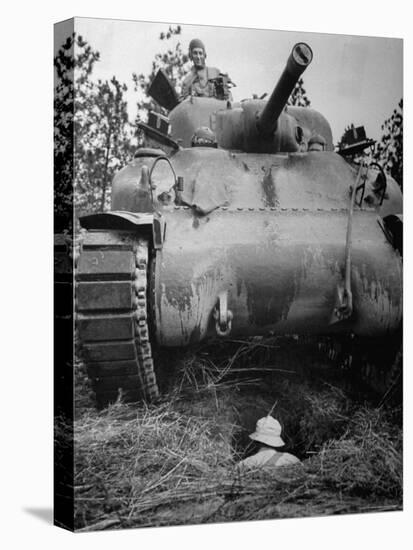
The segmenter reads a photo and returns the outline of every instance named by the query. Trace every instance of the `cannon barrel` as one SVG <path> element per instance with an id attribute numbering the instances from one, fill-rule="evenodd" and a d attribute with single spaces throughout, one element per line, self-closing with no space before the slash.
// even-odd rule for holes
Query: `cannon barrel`
<path id="1" fill-rule="evenodd" d="M 266 105 L 260 114 L 257 123 L 259 133 L 263 135 L 270 135 L 276 130 L 278 119 L 285 106 L 292 91 L 300 76 L 311 62 L 313 57 L 312 49 L 306 43 L 297 43 L 293 48 L 283 72 L 274 89 Z"/>

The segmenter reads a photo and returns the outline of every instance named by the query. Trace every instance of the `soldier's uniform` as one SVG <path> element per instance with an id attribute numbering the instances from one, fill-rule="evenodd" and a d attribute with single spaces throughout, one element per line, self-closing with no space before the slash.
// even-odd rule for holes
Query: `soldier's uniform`
<path id="1" fill-rule="evenodd" d="M 202 41 L 198 39 L 192 39 L 189 45 L 189 57 L 194 64 L 190 71 L 183 80 L 182 85 L 180 101 L 191 95 L 199 97 L 216 97 L 220 99 L 228 99 L 232 101 L 232 96 L 228 86 L 234 85 L 228 75 L 222 73 L 217 67 L 207 67 L 205 64 L 206 52 L 205 47 Z"/>
<path id="2" fill-rule="evenodd" d="M 209 80 L 218 78 L 220 74 L 220 70 L 214 67 L 205 67 L 198 70 L 193 66 L 190 71 L 183 80 L 181 95 L 182 99 L 190 95 L 201 97 L 215 97 L 215 89 L 214 84 Z"/>
<path id="3" fill-rule="evenodd" d="M 300 463 L 300 460 L 292 454 L 280 452 L 274 449 L 262 449 L 255 454 L 245 459 L 238 464 L 238 467 L 248 469 L 270 469 Z"/>

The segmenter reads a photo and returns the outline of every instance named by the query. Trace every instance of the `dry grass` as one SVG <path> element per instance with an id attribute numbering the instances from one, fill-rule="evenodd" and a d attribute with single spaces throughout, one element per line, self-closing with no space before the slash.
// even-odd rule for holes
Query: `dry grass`
<path id="1" fill-rule="evenodd" d="M 146 526 L 176 525 L 222 521 L 304 516 L 369 511 L 402 509 L 402 434 L 399 414 L 352 401 L 347 393 L 328 382 L 290 372 L 289 363 L 278 358 L 279 373 L 267 375 L 268 361 L 255 359 L 255 368 L 262 368 L 261 377 L 253 370 L 253 381 L 248 373 L 233 372 L 243 368 L 239 360 L 248 362 L 247 351 L 241 351 L 220 363 L 212 352 L 187 356 L 174 373 L 175 385 L 159 404 L 153 406 L 116 404 L 101 412 L 85 406 L 75 423 L 75 503 L 77 528 L 86 530 Z M 295 466 L 272 475 L 265 473 L 239 473 L 235 465 L 245 449 L 248 434 L 259 417 L 267 412 L 276 401 L 274 415 L 281 420 L 288 448 L 303 458 L 303 465 Z"/>

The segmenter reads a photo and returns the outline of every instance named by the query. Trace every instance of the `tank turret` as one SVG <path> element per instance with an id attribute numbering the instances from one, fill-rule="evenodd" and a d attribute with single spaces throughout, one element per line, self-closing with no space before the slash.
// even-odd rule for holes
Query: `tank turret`
<path id="1" fill-rule="evenodd" d="M 332 134 L 328 121 L 318 112 L 307 107 L 287 106 L 288 99 L 301 75 L 311 62 L 313 57 L 312 49 L 306 43 L 299 43 L 294 46 L 283 71 L 268 100 L 254 98 L 236 102 L 220 100 L 214 97 L 208 98 L 189 97 L 172 109 L 169 116 L 171 127 L 171 137 L 183 147 L 191 147 L 191 137 L 200 126 L 209 126 L 216 136 L 218 147 L 230 150 L 238 150 L 250 153 L 269 153 L 306 151 L 311 137 L 318 134 L 325 142 L 325 150 L 333 151 Z"/>
<path id="2" fill-rule="evenodd" d="M 260 99 L 250 99 L 242 101 L 238 106 L 228 104 L 226 110 L 223 109 L 215 113 L 214 124 L 219 146 L 228 149 L 236 149 L 251 153 L 301 152 L 308 150 L 308 143 L 312 136 L 317 135 L 322 136 L 325 142 L 325 150 L 332 151 L 333 147 L 331 127 L 325 117 L 316 111 L 307 107 L 287 106 L 287 102 L 293 90 L 301 75 L 311 62 L 313 56 L 311 48 L 306 43 L 298 43 L 293 48 L 285 67 L 268 100 Z"/>

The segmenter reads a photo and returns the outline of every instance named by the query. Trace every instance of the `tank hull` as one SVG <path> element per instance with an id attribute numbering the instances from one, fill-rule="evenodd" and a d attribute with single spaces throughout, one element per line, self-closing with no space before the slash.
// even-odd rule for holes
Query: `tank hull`
<path id="1" fill-rule="evenodd" d="M 330 324 L 335 302 L 337 285 L 343 280 L 343 273 L 348 212 L 344 210 L 308 211 L 304 209 L 217 209 L 209 216 L 199 216 L 188 208 L 176 208 L 173 212 L 165 213 L 166 236 L 163 248 L 157 252 L 152 286 L 155 303 L 156 341 L 163 346 L 186 346 L 217 334 L 214 313 L 220 293 L 227 294 L 227 306 L 233 315 L 231 335 L 238 336 L 301 334 L 325 334 L 341 332 L 353 332 L 360 335 L 386 335 L 396 330 L 401 320 L 402 310 L 402 268 L 400 256 L 388 242 L 378 222 L 377 214 L 373 211 L 358 211 L 354 213 L 351 280 L 354 306 L 353 316 L 339 323 Z"/>

